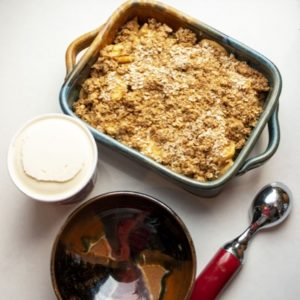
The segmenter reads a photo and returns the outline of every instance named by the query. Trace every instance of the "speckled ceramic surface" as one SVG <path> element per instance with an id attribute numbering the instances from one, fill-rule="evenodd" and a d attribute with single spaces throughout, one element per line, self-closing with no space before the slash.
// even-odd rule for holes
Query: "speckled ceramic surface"
<path id="1" fill-rule="evenodd" d="M 250 65 L 261 72 L 268 78 L 271 88 L 266 99 L 264 110 L 256 126 L 252 132 L 246 144 L 235 160 L 234 164 L 221 178 L 208 182 L 201 182 L 178 174 L 138 152 L 89 126 L 96 140 L 144 164 L 172 180 L 187 190 L 204 197 L 213 196 L 220 192 L 223 186 L 236 175 L 241 175 L 252 169 L 262 165 L 276 152 L 279 142 L 278 102 L 281 90 L 281 76 L 275 65 L 261 54 L 230 37 L 207 25 L 183 14 L 172 8 L 160 3 L 152 1 L 129 1 L 116 10 L 105 24 L 97 29 L 82 36 L 73 42 L 69 47 L 66 54 L 67 76 L 60 94 L 60 103 L 63 110 L 66 114 L 76 117 L 72 109 L 72 103 L 77 100 L 81 83 L 87 78 L 91 66 L 95 61 L 101 48 L 112 42 L 118 29 L 126 22 L 134 17 L 138 17 L 142 21 L 152 17 L 167 24 L 173 28 L 186 27 L 195 32 L 199 38 L 205 37 L 216 41 L 226 48 L 228 52 L 232 53 L 239 59 L 247 61 Z M 268 125 L 269 133 L 269 143 L 264 152 L 254 157 L 248 158 L 266 124 Z M 75 62 L 77 53 L 88 46 L 86 52 L 76 65 Z"/>

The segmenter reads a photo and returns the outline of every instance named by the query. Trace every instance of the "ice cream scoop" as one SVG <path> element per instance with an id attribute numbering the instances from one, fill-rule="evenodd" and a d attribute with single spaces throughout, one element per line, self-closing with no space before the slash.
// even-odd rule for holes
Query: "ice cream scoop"
<path id="1" fill-rule="evenodd" d="M 286 219 L 291 210 L 291 202 L 292 196 L 288 188 L 283 183 L 271 183 L 262 188 L 255 197 L 251 205 L 250 214 L 251 224 L 243 233 L 233 240 L 225 244 L 216 254 L 198 277 L 195 282 L 190 300 L 212 300 L 216 298 L 227 283 L 239 269 L 243 263 L 245 250 L 247 249 L 248 243 L 257 231 L 264 228 L 268 228 L 277 225 Z"/>

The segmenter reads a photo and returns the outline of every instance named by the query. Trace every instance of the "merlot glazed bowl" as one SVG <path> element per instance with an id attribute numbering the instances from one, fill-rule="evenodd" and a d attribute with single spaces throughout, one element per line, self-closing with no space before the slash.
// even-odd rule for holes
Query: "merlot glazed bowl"
<path id="1" fill-rule="evenodd" d="M 184 224 L 174 211 L 161 202 L 144 194 L 133 192 L 112 192 L 94 198 L 81 205 L 67 219 L 57 236 L 52 249 L 51 268 L 52 283 L 57 299 L 120 299 L 133 300 L 137 299 L 170 300 L 184 300 L 189 298 L 194 283 L 196 267 L 196 258 L 194 246 L 190 235 Z"/>
<path id="2" fill-rule="evenodd" d="M 97 59 L 100 49 L 112 43 L 118 30 L 128 21 L 136 16 L 142 23 L 149 18 L 154 18 L 161 22 L 165 23 L 176 30 L 180 27 L 188 28 L 197 34 L 198 39 L 207 38 L 215 41 L 220 44 L 230 53 L 234 54 L 237 59 L 245 61 L 252 67 L 262 73 L 269 80 L 270 90 L 266 98 L 263 111 L 256 125 L 244 146 L 238 154 L 232 167 L 220 177 L 215 180 L 207 182 L 202 182 L 177 173 L 137 151 L 128 147 L 109 136 L 87 125 L 97 141 L 143 164 L 161 174 L 192 193 L 205 197 L 214 196 L 220 192 L 226 183 L 235 177 L 244 174 L 250 170 L 260 166 L 273 156 L 279 146 L 280 134 L 278 116 L 278 102 L 281 91 L 281 76 L 276 66 L 264 56 L 247 46 L 215 29 L 164 4 L 153 1 L 130 1 L 125 3 L 113 13 L 106 23 L 95 30 L 83 35 L 70 44 L 66 53 L 67 76 L 60 92 L 60 104 L 63 112 L 76 118 L 72 108 L 74 102 L 78 100 L 82 82 L 88 77 L 92 65 Z M 251 152 L 258 140 L 263 130 L 268 125 L 268 144 L 265 150 L 256 156 L 250 157 Z M 76 56 L 83 49 L 87 50 L 76 64 Z"/>

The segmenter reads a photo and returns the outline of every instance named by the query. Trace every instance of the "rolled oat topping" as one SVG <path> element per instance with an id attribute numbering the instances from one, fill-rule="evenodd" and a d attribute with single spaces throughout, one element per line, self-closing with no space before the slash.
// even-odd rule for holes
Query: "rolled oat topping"
<path id="1" fill-rule="evenodd" d="M 176 172 L 201 181 L 214 180 L 226 172 L 231 166 L 235 157 L 244 144 L 262 112 L 264 100 L 269 89 L 268 81 L 263 75 L 235 57 L 214 41 L 204 39 L 197 41 L 196 35 L 188 29 L 180 28 L 175 32 L 168 26 L 152 19 L 142 25 L 135 19 L 125 24 L 118 33 L 113 43 L 101 49 L 97 62 L 93 65 L 90 76 L 82 85 L 79 100 L 74 103 L 74 110 L 77 115 L 94 127 L 166 166 Z"/>

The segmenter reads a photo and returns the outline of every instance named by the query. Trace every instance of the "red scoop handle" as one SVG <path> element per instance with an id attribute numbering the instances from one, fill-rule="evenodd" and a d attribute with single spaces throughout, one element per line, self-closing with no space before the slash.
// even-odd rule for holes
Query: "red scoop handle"
<path id="1" fill-rule="evenodd" d="M 223 288 L 240 268 L 241 264 L 240 260 L 231 253 L 222 248 L 221 248 L 209 263 L 198 277 L 195 282 L 193 290 L 191 295 L 190 300 L 212 300 L 216 298 Z"/>

